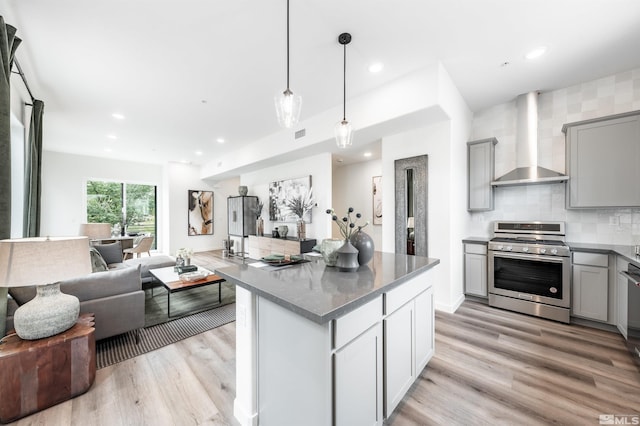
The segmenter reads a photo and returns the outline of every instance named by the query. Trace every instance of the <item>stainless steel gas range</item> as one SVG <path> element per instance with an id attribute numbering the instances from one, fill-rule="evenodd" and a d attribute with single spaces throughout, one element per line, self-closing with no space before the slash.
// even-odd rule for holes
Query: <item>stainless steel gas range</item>
<path id="1" fill-rule="evenodd" d="M 489 295 L 489 305 L 566 323 L 570 323 L 570 303 L 571 299 L 570 288 L 570 249 L 565 243 L 565 222 L 530 222 L 496 221 L 494 225 L 494 236 L 488 243 Z"/>

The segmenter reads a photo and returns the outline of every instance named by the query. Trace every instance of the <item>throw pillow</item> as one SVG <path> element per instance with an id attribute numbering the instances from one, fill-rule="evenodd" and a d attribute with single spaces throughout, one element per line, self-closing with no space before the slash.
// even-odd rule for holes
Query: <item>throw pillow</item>
<path id="1" fill-rule="evenodd" d="M 94 247 L 90 247 L 90 256 L 92 268 L 92 272 L 106 271 L 109 269 L 106 262 L 98 250 Z"/>
<path id="2" fill-rule="evenodd" d="M 108 244 L 97 244 L 93 246 L 101 255 L 107 265 L 115 263 L 122 263 L 123 259 L 123 254 L 120 241 Z"/>

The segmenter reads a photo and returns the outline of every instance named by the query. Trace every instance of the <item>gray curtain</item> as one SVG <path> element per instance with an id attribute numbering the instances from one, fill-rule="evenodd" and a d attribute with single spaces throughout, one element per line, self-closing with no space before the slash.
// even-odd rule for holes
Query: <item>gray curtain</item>
<path id="1" fill-rule="evenodd" d="M 10 238 L 11 234 L 11 154 L 10 103 L 10 79 L 15 51 L 20 43 L 20 39 L 15 37 L 16 29 L 10 25 L 6 25 L 2 16 L 0 16 L 0 239 Z M 6 321 L 7 293 L 7 287 L 0 287 L 0 336 L 4 336 Z"/>
<path id="2" fill-rule="evenodd" d="M 24 210 L 23 233 L 23 237 L 40 237 L 41 186 L 42 137 L 42 123 L 44 108 L 44 103 L 39 100 L 34 100 L 31 117 L 27 148 L 25 155 L 25 187 Z"/>
<path id="3" fill-rule="evenodd" d="M 20 43 L 21 40 L 15 36 L 16 28 L 10 25 L 5 24 L 4 18 L 0 15 L 0 239 L 10 238 L 11 232 L 11 160 L 10 95 L 10 79 L 15 51 Z"/>

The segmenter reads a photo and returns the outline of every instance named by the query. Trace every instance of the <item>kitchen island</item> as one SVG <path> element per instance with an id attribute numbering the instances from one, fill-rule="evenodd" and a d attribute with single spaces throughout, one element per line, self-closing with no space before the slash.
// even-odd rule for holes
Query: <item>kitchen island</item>
<path id="1" fill-rule="evenodd" d="M 330 425 L 381 424 L 390 414 L 433 355 L 434 341 L 433 283 L 429 271 L 439 263 L 438 259 L 390 253 L 376 252 L 372 261 L 353 273 L 342 272 L 319 261 L 283 267 L 266 266 L 259 262 L 216 269 L 216 273 L 236 285 L 236 398 L 234 402 L 234 415 L 242 425 Z"/>

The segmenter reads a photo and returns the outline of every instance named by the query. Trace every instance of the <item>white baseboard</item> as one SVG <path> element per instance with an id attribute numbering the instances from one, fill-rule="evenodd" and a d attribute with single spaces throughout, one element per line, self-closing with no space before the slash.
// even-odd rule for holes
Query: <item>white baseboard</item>
<path id="1" fill-rule="evenodd" d="M 436 301 L 435 308 L 437 310 L 442 311 L 448 313 L 455 313 L 455 312 L 460 306 L 464 301 L 465 299 L 464 295 L 460 295 L 458 299 L 452 304 L 447 304 L 437 303 Z"/>

